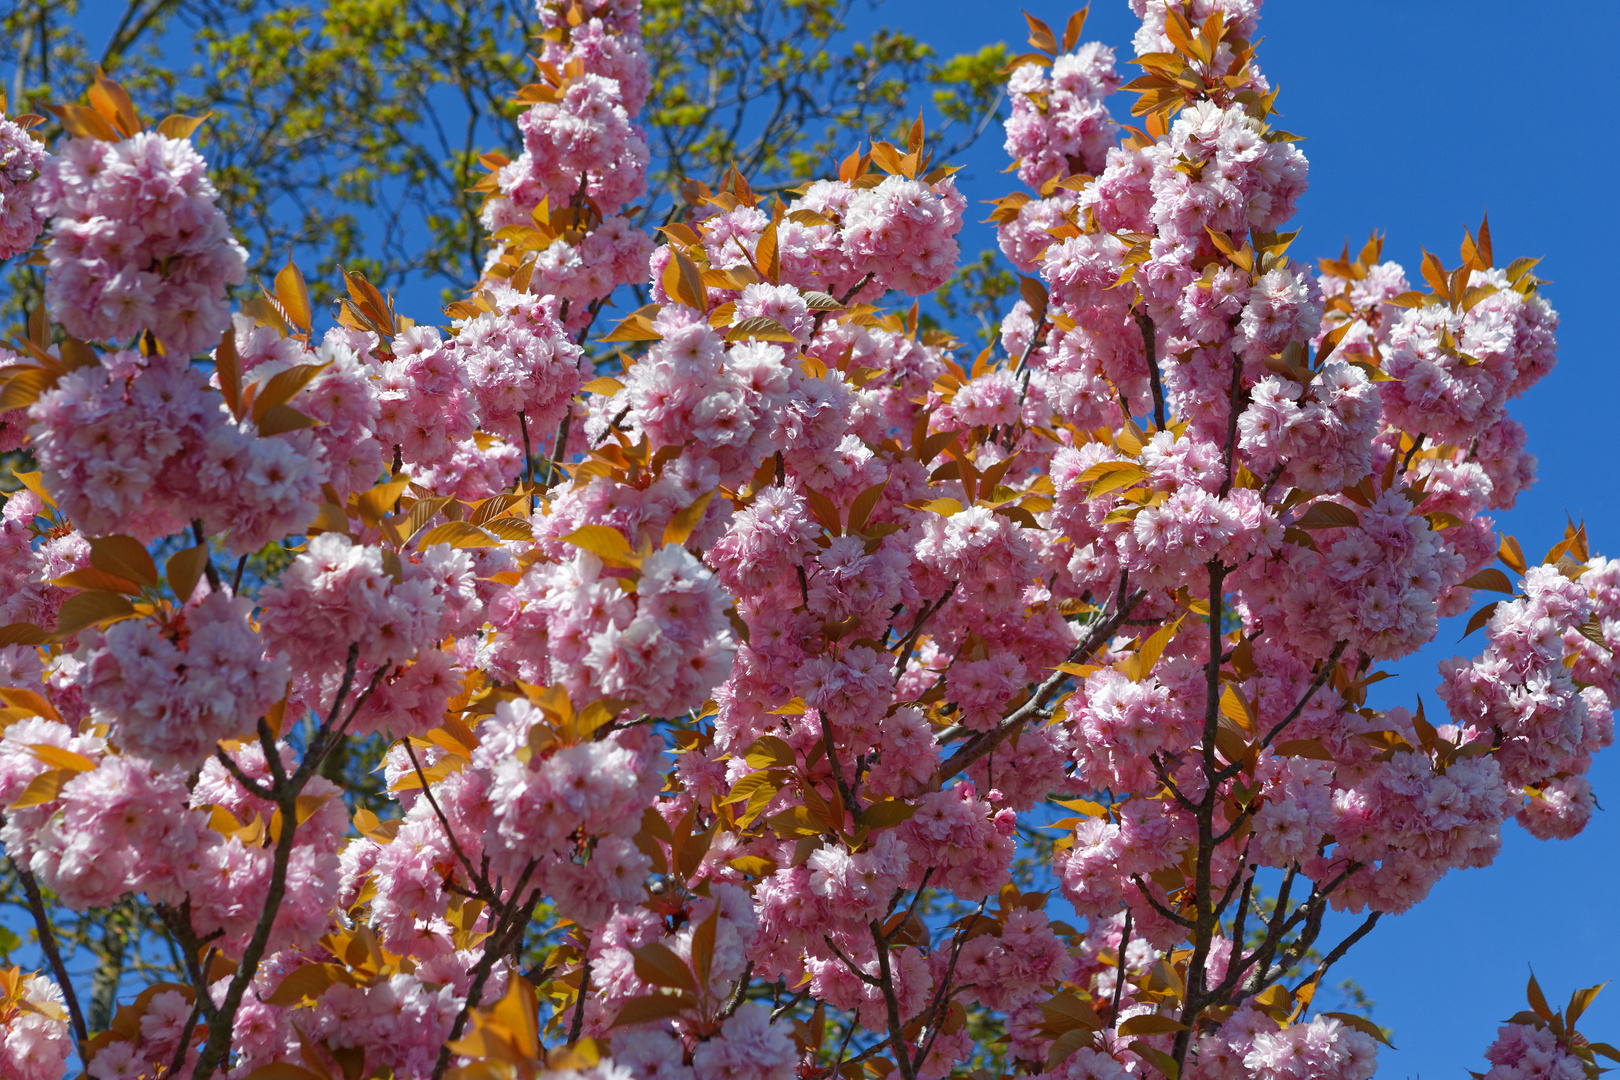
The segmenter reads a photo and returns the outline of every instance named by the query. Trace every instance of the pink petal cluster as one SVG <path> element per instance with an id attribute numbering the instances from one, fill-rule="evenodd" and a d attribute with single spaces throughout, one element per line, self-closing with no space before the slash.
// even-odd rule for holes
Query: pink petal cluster
<path id="1" fill-rule="evenodd" d="M 86 138 L 69 138 L 60 156 L 49 158 L 42 175 L 41 198 L 52 220 L 45 299 L 69 332 L 87 340 L 125 342 L 147 329 L 171 352 L 182 355 L 208 350 L 231 325 L 226 290 L 245 281 L 246 252 L 232 236 L 204 161 L 189 141 L 144 131 L 116 143 Z"/>
<path id="2" fill-rule="evenodd" d="M 48 583 L 88 564 L 90 550 L 87 540 L 76 530 L 41 529 L 40 518 L 47 508 L 33 491 L 25 490 L 10 495 L 0 513 L 0 616 L 1 624 L 30 623 L 43 628 L 53 628 L 62 603 L 70 594 L 66 588 Z"/>
<path id="3" fill-rule="evenodd" d="M 251 736 L 258 718 L 286 693 L 289 669 L 285 658 L 265 658 L 263 645 L 250 620 L 252 601 L 214 591 L 178 613 L 167 628 L 142 620 L 123 621 L 81 637 L 79 677 L 92 720 L 110 727 L 112 740 L 122 751 L 145 757 L 159 766 L 198 767 L 221 739 Z"/>
<path id="4" fill-rule="evenodd" d="M 1285 1027 L 1259 1009 L 1241 1010 L 1216 1033 L 1198 1039 L 1197 1064 L 1187 1072 L 1189 1080 L 1317 1080 L 1370 1080 L 1376 1069 L 1377 1047 L 1372 1037 L 1330 1017 L 1317 1017 Z"/>
<path id="5" fill-rule="evenodd" d="M 1511 1023 L 1499 1027 L 1497 1039 L 1486 1049 L 1486 1056 L 1492 1066 L 1483 1076 L 1490 1080 L 1583 1080 L 1588 1074 L 1585 1063 L 1558 1040 L 1552 1031 L 1541 1025 Z"/>
<path id="6" fill-rule="evenodd" d="M 915 296 L 939 288 L 954 270 L 959 251 L 955 236 L 960 230 L 966 203 L 949 175 L 936 178 L 869 174 L 858 183 L 819 179 L 789 205 L 789 219 L 779 227 L 783 271 L 796 283 L 841 297 L 858 287 L 860 296 L 875 296 L 890 288 Z M 794 221 L 791 216 L 802 209 L 823 220 Z M 729 261 L 745 261 L 735 248 L 724 253 Z M 767 222 L 758 212 L 757 228 L 748 230 L 757 236 Z"/>
<path id="7" fill-rule="evenodd" d="M 125 350 L 102 356 L 100 364 L 70 370 L 30 408 L 32 446 L 47 484 L 68 516 L 92 535 L 125 533 L 145 542 L 179 531 L 197 519 L 212 533 L 229 531 L 232 545 L 243 554 L 305 526 L 316 512 L 323 473 L 307 439 L 258 436 L 235 423 L 201 371 L 176 354 L 145 357 Z"/>
<path id="8" fill-rule="evenodd" d="M 30 975 L 23 982 L 21 999 L 16 1001 L 0 1000 L 0 1014 L 6 1015 L 0 1032 L 0 1062 L 7 1077 L 13 1080 L 59 1080 L 67 1067 L 67 1061 L 73 1050 L 64 998 L 59 986 L 43 975 Z"/>
<path id="9" fill-rule="evenodd" d="M 565 209 L 589 207 L 590 225 L 553 229 L 531 265 L 530 291 L 564 301 L 563 320 L 573 332 L 589 325 L 592 310 L 618 287 L 641 279 L 653 242 L 620 211 L 644 193 L 650 154 L 644 134 L 633 119 L 645 102 L 651 82 L 641 37 L 639 6 L 608 0 L 571 4 L 542 0 L 536 5 L 545 34 L 541 71 L 554 79 L 546 100 L 536 101 L 518 121 L 525 140 L 523 154 L 499 168 L 494 178 L 496 188 L 480 216 L 483 226 L 494 234 L 509 226 L 559 221 Z M 491 265 L 505 250 L 499 242 L 490 253 Z"/>
<path id="10" fill-rule="evenodd" d="M 8 259 L 31 248 L 43 227 L 46 217 L 35 184 L 44 168 L 48 156 L 43 146 L 24 128 L 12 120 L 0 116 L 0 259 Z"/>
<path id="11" fill-rule="evenodd" d="M 456 323 L 456 334 L 446 345 L 457 363 L 475 400 L 481 429 L 517 445 L 523 441 L 521 426 L 526 423 L 537 434 L 550 434 L 568 410 L 568 403 L 580 385 L 582 350 L 567 338 L 559 321 L 555 300 L 498 288 L 490 293 L 496 308 Z"/>
<path id="12" fill-rule="evenodd" d="M 353 647 L 355 680 L 364 687 L 370 679 L 393 680 L 419 656 L 429 665 L 444 639 L 465 634 L 482 616 L 482 606 L 474 586 L 471 559 L 464 553 L 439 544 L 407 560 L 389 560 L 380 547 L 356 544 L 345 534 L 329 532 L 315 536 L 259 600 L 260 630 L 268 656 L 285 656 L 292 665 L 294 701 L 323 712 L 338 692 Z M 361 731 L 384 723 L 392 710 L 376 707 L 357 720 Z M 441 701 L 449 697 L 447 685 L 436 697 Z M 440 668 L 438 683 L 449 673 Z"/>
<path id="13" fill-rule="evenodd" d="M 1006 123 L 1005 150 L 1019 163 L 1018 176 L 1029 187 L 1039 190 L 1049 181 L 1080 173 L 1096 174 L 1103 169 L 1108 151 L 1113 147 L 1118 129 L 1102 100 L 1120 87 L 1121 80 L 1115 70 L 1113 49 L 1093 41 L 1056 58 L 1049 67 L 1029 62 L 1016 69 L 1008 85 L 1013 107 Z"/>
<path id="14" fill-rule="evenodd" d="M 506 488 L 521 471 L 525 424 L 535 453 L 544 453 L 553 430 L 581 381 L 581 350 L 565 336 L 556 318 L 556 300 L 526 297 L 509 289 L 502 289 L 493 310 L 461 322 L 448 342 L 435 327 L 410 327 L 392 342 L 392 356 L 374 365 L 373 389 L 378 399 L 377 437 L 423 489 L 478 499 Z"/>

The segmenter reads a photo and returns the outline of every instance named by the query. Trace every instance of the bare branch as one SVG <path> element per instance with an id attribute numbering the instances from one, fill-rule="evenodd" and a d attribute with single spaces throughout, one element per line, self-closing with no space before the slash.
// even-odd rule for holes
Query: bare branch
<path id="1" fill-rule="evenodd" d="M 875 919 L 871 925 L 871 931 L 878 958 L 879 974 L 878 984 L 881 988 L 885 1004 L 889 1039 L 903 1080 L 915 1080 L 916 1072 L 908 1044 L 903 1031 L 903 1021 L 894 984 L 888 945 L 883 939 L 880 925 Z"/>
<path id="2" fill-rule="evenodd" d="M 82 1060 L 88 1068 L 88 1061 L 84 1057 L 84 1043 L 88 1038 L 88 1029 L 73 986 L 60 953 L 57 940 L 36 881 L 30 871 L 8 855 L 9 861 L 21 884 L 34 922 L 39 943 L 55 980 L 61 989 L 70 1017 L 77 1047 Z"/>

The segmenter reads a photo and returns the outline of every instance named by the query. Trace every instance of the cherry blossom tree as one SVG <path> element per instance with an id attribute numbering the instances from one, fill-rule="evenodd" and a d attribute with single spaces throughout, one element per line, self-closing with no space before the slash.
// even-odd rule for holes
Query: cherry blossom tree
<path id="1" fill-rule="evenodd" d="M 304 276 L 290 263 L 258 292 L 184 115 L 147 125 L 119 84 L 99 76 L 48 151 L 27 115 L 0 124 L 0 241 L 44 264 L 47 297 L 0 357 L 0 446 L 32 455 L 0 523 L 0 840 L 35 924 L 43 971 L 0 971 L 0 1055 L 10 1077 L 134 1078 L 748 1080 L 1025 1075 L 1061 1080 L 1371 1077 L 1383 1032 L 1357 1013 L 1319 1010 L 1324 978 L 1381 917 L 1412 908 L 1447 871 L 1490 863 L 1509 816 L 1541 839 L 1574 836 L 1595 808 L 1587 773 L 1620 696 L 1620 564 L 1592 554 L 1579 527 L 1535 565 L 1492 521 L 1533 480 L 1535 462 L 1506 406 L 1554 365 L 1556 319 L 1527 258 L 1499 265 L 1484 222 L 1452 266 L 1426 251 L 1413 278 L 1374 242 L 1307 268 L 1285 230 L 1309 175 L 1254 56 L 1259 0 L 1136 0 L 1135 79 L 1124 85 L 1113 50 L 1030 18 L 1032 51 L 1009 65 L 1007 147 L 1024 187 L 993 209 L 1022 297 L 976 357 L 906 303 L 955 273 L 965 202 L 919 120 L 900 140 L 862 143 L 826 178 L 765 198 L 733 167 L 716 187 L 693 178 L 656 236 L 633 222 L 652 154 L 637 119 L 650 79 L 635 0 L 545 0 L 519 150 L 484 158 L 482 281 L 436 323 L 407 316 L 360 273 L 346 274 L 338 324 L 317 334 Z M 134 897 L 151 906 L 179 970 L 94 1023 L 61 959 L 60 921 Z M 1555 1013 L 1536 984 L 1487 1053 L 1491 1078 L 1592 1077 L 1613 1049 L 1576 1032 L 1594 987 Z M 1440 666 L 1442 717 L 1368 706 L 1368 688 L 1451 617 L 1468 611 L 1482 651 Z M 331 762 L 361 746 L 384 784 L 374 799 L 334 781 Z M 607 327 L 603 309 L 635 284 L 651 301 Z M 1322 939 L 1330 910 L 1361 918 L 1343 940 Z M 1117 124 L 1107 99 L 1123 90 L 1139 127 Z"/>

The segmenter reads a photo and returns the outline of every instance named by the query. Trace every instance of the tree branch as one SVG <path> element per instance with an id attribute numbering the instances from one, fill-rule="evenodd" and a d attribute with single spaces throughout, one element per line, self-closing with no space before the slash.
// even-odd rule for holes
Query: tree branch
<path id="1" fill-rule="evenodd" d="M 66 969 L 36 881 L 31 872 L 8 855 L 8 859 L 22 886 L 34 922 L 39 943 L 55 980 L 61 989 L 71 1020 L 77 1050 L 86 1067 L 90 1064 L 84 1057 L 84 1043 L 88 1038 L 88 1029 L 71 980 Z"/>
<path id="2" fill-rule="evenodd" d="M 1061 671 L 1057 671 L 1040 685 L 1027 702 L 1005 718 L 992 731 L 975 734 L 940 767 L 940 779 L 944 781 L 960 773 L 993 749 L 1009 735 L 1042 710 L 1069 675 Z M 1120 622 L 1125 619 L 1146 594 L 1145 590 L 1138 590 L 1126 598 L 1127 575 L 1122 575 L 1116 613 L 1097 625 L 1069 654 L 1066 663 L 1075 663 L 1097 649 L 1112 637 Z M 936 741 L 944 742 L 951 733 L 949 728 L 936 736 Z"/>
<path id="3" fill-rule="evenodd" d="M 1165 410 L 1164 397 L 1157 357 L 1156 330 L 1153 320 L 1145 312 L 1137 311 L 1136 320 L 1143 339 L 1146 360 L 1154 406 L 1154 420 L 1156 429 L 1163 430 L 1165 426 Z"/>
<path id="4" fill-rule="evenodd" d="M 879 984 L 884 998 L 889 1038 L 903 1080 L 916 1080 L 916 1073 L 908 1043 L 903 1032 L 903 1021 L 894 985 L 889 950 L 883 938 L 880 926 L 875 919 L 871 924 L 871 931 L 878 958 L 879 970 Z"/>

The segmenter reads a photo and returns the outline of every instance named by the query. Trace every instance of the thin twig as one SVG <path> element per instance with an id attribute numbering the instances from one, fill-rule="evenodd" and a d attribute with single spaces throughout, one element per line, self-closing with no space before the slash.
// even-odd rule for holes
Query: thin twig
<path id="1" fill-rule="evenodd" d="M 734 1015 L 742 1003 L 745 997 L 746 990 L 752 977 L 754 962 L 750 959 L 745 966 L 744 971 L 737 981 L 733 994 L 721 1012 L 719 1019 L 723 1021 Z"/>
<path id="2" fill-rule="evenodd" d="M 1118 950 L 1116 984 L 1112 996 L 1110 1022 L 1117 1026 L 1123 989 L 1126 979 L 1126 950 L 1129 943 L 1132 926 L 1132 909 L 1127 906 Z"/>
<path id="3" fill-rule="evenodd" d="M 877 954 L 879 969 L 879 984 L 885 1003 L 889 1039 L 903 1080 L 915 1080 L 915 1069 L 903 1028 L 903 1021 L 894 984 L 889 949 L 883 939 L 880 925 L 874 920 L 870 927 Z"/>
<path id="4" fill-rule="evenodd" d="M 580 1039 L 583 1027 L 585 1005 L 590 989 L 591 967 L 590 960 L 587 958 L 582 961 L 580 986 L 578 991 L 575 1010 L 571 1020 L 568 1041 L 569 1046 L 576 1044 Z"/>
<path id="5" fill-rule="evenodd" d="M 836 752 L 830 720 L 824 708 L 818 711 L 826 756 L 832 773 L 843 801 L 846 812 L 859 815 L 859 807 L 853 790 L 845 777 L 841 762 Z M 844 828 L 841 820 L 836 824 L 839 829 Z"/>
<path id="6" fill-rule="evenodd" d="M 182 1030 L 182 1035 L 174 1057 L 169 1067 L 167 1076 L 178 1076 L 186 1055 L 195 1038 L 195 1029 L 204 1007 L 205 1002 L 211 1003 L 205 983 L 206 972 L 211 969 L 213 959 L 218 952 L 213 948 L 209 948 L 202 965 L 205 980 L 195 982 L 193 988 L 194 998 L 191 1011 Z"/>
<path id="7" fill-rule="evenodd" d="M 538 860 L 531 859 L 526 865 L 517 885 L 511 892 L 512 904 L 500 921 L 508 923 L 505 927 L 497 925 L 494 933 L 486 940 L 484 952 L 475 968 L 467 997 L 456 1017 L 449 1036 L 441 1046 L 432 1075 L 432 1080 L 441 1080 L 449 1066 L 452 1052 L 449 1046 L 460 1038 L 472 1010 L 477 1008 L 481 1000 L 483 989 L 499 957 L 505 954 L 509 937 L 515 930 L 520 933 L 526 927 L 541 893 L 538 887 L 523 904 L 518 902 L 538 865 Z"/>
<path id="8" fill-rule="evenodd" d="M 1176 912 L 1166 906 L 1154 896 L 1139 873 L 1132 876 L 1132 880 L 1136 885 L 1140 893 L 1159 914 L 1188 930 L 1195 927 L 1195 922 Z"/>
<path id="9" fill-rule="evenodd" d="M 896 679 L 903 676 L 923 627 L 929 618 L 936 613 L 951 599 L 958 582 L 953 582 L 942 596 L 931 606 L 925 601 L 923 607 L 908 634 L 897 646 L 898 656 L 895 672 Z"/>
<path id="10" fill-rule="evenodd" d="M 402 742 L 429 804 L 438 819 L 451 846 L 474 885 L 479 888 L 479 898 L 488 903 L 494 903 L 496 899 L 490 890 L 489 883 L 476 870 L 462 848 L 446 816 L 433 793 L 427 778 L 408 736 Z"/>
<path id="11" fill-rule="evenodd" d="M 824 934 L 823 938 L 828 947 L 855 977 L 868 985 L 876 986 L 880 985 L 880 980 L 865 972 L 843 953 L 828 934 Z"/>
<path id="12" fill-rule="evenodd" d="M 1383 912 L 1373 911 L 1361 925 L 1344 939 L 1322 960 L 1306 983 L 1320 986 L 1320 981 L 1331 967 L 1348 952 L 1350 948 L 1369 933 L 1380 919 Z"/>
<path id="13" fill-rule="evenodd" d="M 8 856 L 8 860 L 22 885 L 35 926 L 41 949 L 62 992 L 70 1017 L 81 1059 L 88 1068 L 88 1060 L 84 1058 L 84 1043 L 88 1038 L 88 1029 L 71 980 L 67 972 L 36 881 L 30 871 Z"/>
<path id="14" fill-rule="evenodd" d="M 1156 429 L 1163 430 L 1165 426 L 1165 410 L 1164 397 L 1157 357 L 1156 332 L 1154 321 L 1144 312 L 1137 311 L 1136 320 L 1142 336 L 1154 405 L 1154 420 Z"/>

